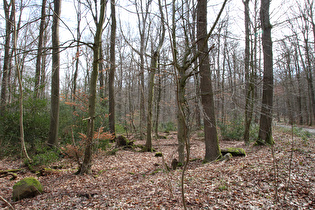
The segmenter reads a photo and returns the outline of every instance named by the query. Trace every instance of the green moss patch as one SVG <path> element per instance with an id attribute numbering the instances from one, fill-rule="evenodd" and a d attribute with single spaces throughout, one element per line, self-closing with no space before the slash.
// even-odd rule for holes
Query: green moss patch
<path id="1" fill-rule="evenodd" d="M 34 197 L 35 196 L 42 193 L 43 192 L 43 188 L 41 184 L 36 178 L 32 177 L 28 177 L 26 178 L 25 178 L 16 183 L 13 187 L 13 200 L 16 201 L 26 198 Z"/>
<path id="2" fill-rule="evenodd" d="M 221 149 L 221 154 L 224 155 L 228 153 L 232 154 L 232 156 L 246 156 L 246 153 L 244 149 L 242 148 L 234 148 L 230 147 L 230 148 Z"/>

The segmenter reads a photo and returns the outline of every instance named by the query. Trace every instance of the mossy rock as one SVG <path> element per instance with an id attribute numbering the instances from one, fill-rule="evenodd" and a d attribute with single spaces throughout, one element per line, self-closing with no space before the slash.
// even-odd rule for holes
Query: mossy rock
<path id="1" fill-rule="evenodd" d="M 231 148 L 233 147 L 229 148 L 221 149 L 221 153 L 223 156 L 228 153 L 229 153 L 233 156 L 246 156 L 246 153 L 244 149 L 242 148 Z"/>
<path id="2" fill-rule="evenodd" d="M 32 177 L 28 177 L 26 178 L 25 178 L 16 183 L 13 187 L 13 198 L 12 196 L 13 201 L 17 201 L 26 198 L 34 197 L 37 195 L 42 193 L 43 192 L 43 188 L 41 184 L 36 178 Z"/>
<path id="3" fill-rule="evenodd" d="M 155 155 L 155 157 L 162 157 L 163 156 L 162 152 L 157 152 Z"/>

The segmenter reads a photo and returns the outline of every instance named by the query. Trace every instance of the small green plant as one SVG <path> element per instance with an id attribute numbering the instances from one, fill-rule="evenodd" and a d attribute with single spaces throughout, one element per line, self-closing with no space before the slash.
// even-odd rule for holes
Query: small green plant
<path id="1" fill-rule="evenodd" d="M 198 131 L 197 133 L 197 137 L 201 138 L 205 137 L 205 135 L 203 131 Z"/>
<path id="2" fill-rule="evenodd" d="M 222 139 L 227 140 L 243 140 L 244 132 L 245 132 L 244 125 L 244 119 L 240 117 L 239 118 L 233 119 L 224 123 L 220 122 L 218 122 L 218 126 L 220 130 L 221 136 Z M 258 137 L 259 125 L 253 123 L 251 124 L 250 135 L 250 140 L 253 141 L 257 139 Z"/>
<path id="3" fill-rule="evenodd" d="M 293 134 L 301 138 L 303 138 L 301 139 L 305 142 L 309 141 L 308 140 L 311 136 L 311 134 L 307 131 L 303 130 L 302 128 L 294 127 L 293 130 Z"/>
<path id="4" fill-rule="evenodd" d="M 115 127 L 116 134 L 124 134 L 126 131 L 126 127 L 121 124 L 116 124 Z"/>
<path id="5" fill-rule="evenodd" d="M 237 119 L 232 119 L 229 121 L 227 121 L 224 123 L 219 122 L 218 125 L 219 128 L 221 133 L 222 139 L 229 140 L 240 140 L 243 138 L 244 130 L 244 122 L 242 118 L 235 118 Z"/>
<path id="6" fill-rule="evenodd" d="M 228 190 L 228 187 L 226 181 L 222 180 L 220 180 L 220 186 L 219 184 L 218 188 L 220 191 Z"/>
<path id="7" fill-rule="evenodd" d="M 161 129 L 159 129 L 166 133 L 169 133 L 171 131 L 176 131 L 177 128 L 176 127 L 175 123 L 174 123 L 170 121 L 166 123 L 162 123 L 161 125 Z"/>

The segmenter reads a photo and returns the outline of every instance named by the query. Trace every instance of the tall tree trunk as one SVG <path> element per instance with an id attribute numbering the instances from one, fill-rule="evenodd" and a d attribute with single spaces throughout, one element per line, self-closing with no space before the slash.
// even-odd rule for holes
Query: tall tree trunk
<path id="1" fill-rule="evenodd" d="M 214 108 L 214 101 L 213 96 L 212 83 L 210 71 L 210 63 L 208 54 L 209 52 L 207 41 L 207 0 L 198 0 L 197 7 L 197 39 L 198 49 L 200 53 L 199 58 L 200 81 L 201 97 L 202 104 L 203 108 L 204 118 L 205 145 L 206 149 L 205 160 L 206 162 L 214 160 L 221 156 L 218 140 L 216 125 L 215 115 Z"/>
<path id="2" fill-rule="evenodd" d="M 39 93 L 41 73 L 41 69 L 42 65 L 41 65 L 43 49 L 43 45 L 45 29 L 46 21 L 45 23 L 46 15 L 46 6 L 47 0 L 42 0 L 41 17 L 39 34 L 38 43 L 37 55 L 36 60 L 35 80 L 34 94 L 37 99 L 39 97 Z"/>
<path id="3" fill-rule="evenodd" d="M 59 20 L 61 12 L 61 0 L 54 0 L 54 11 L 53 15 L 52 36 L 52 70 L 51 93 L 51 108 L 50 123 L 50 127 L 48 143 L 49 146 L 55 146 L 58 142 L 59 117 L 59 77 L 60 67 L 59 34 Z"/>
<path id="4" fill-rule="evenodd" d="M 11 39 L 12 21 L 12 17 L 13 19 L 12 13 L 10 16 L 10 7 L 11 9 L 11 14 L 12 12 L 12 5 L 7 2 L 7 0 L 3 0 L 3 6 L 5 17 L 6 22 L 5 20 L 6 27 L 5 32 L 6 32 L 5 37 L 4 52 L 3 67 L 2 78 L 0 102 L 0 115 L 4 115 L 6 105 L 7 101 L 7 97 L 8 79 L 8 74 L 10 70 L 10 68 L 9 70 L 11 60 L 10 55 L 10 43 Z"/>
<path id="5" fill-rule="evenodd" d="M 298 112 L 299 124 L 301 125 L 303 124 L 303 120 L 302 105 L 302 91 L 301 74 L 299 61 L 297 48 L 298 42 L 294 49 L 295 51 L 294 58 L 295 62 L 295 66 L 297 81 L 298 92 L 297 99 Z"/>
<path id="6" fill-rule="evenodd" d="M 249 135 L 252 118 L 252 113 L 251 108 L 253 107 L 252 94 L 251 94 L 253 90 L 252 87 L 251 82 L 253 75 L 250 74 L 250 34 L 249 36 L 250 28 L 249 5 L 249 0 L 245 0 L 244 2 L 245 16 L 245 57 L 244 61 L 245 69 L 245 81 L 246 85 L 245 92 L 245 118 L 244 141 L 247 146 L 249 143 Z"/>
<path id="7" fill-rule="evenodd" d="M 162 86 L 161 88 L 162 82 L 162 76 L 160 66 L 158 66 L 158 74 L 157 72 L 158 76 L 158 80 L 157 91 L 156 106 L 155 129 L 155 134 L 156 138 L 159 138 L 158 132 L 159 124 L 160 113 L 161 107 L 160 102 L 161 102 Z"/>
<path id="8" fill-rule="evenodd" d="M 111 0 L 111 18 L 112 22 L 111 27 L 110 46 L 110 62 L 109 81 L 109 127 L 110 131 L 114 136 L 115 134 L 115 91 L 114 87 L 115 75 L 115 68 L 116 70 L 115 63 L 115 50 L 116 30 L 116 25 L 115 6 L 115 0 Z"/>
<path id="9" fill-rule="evenodd" d="M 77 82 L 78 73 L 79 69 L 80 57 L 80 47 L 81 33 L 80 29 L 81 19 L 81 0 L 78 0 L 77 13 L 77 42 L 75 59 L 75 68 L 73 76 L 72 87 L 72 93 L 71 97 L 73 102 L 75 102 L 76 98 Z M 73 106 L 73 111 L 75 111 L 76 107 L 77 106 Z"/>
<path id="10" fill-rule="evenodd" d="M 261 0 L 261 6 L 260 15 L 262 30 L 263 30 L 262 37 L 263 52 L 264 62 L 263 88 L 262 106 L 261 110 L 260 125 L 259 133 L 258 137 L 257 144 L 273 144 L 274 142 L 272 135 L 272 113 L 273 107 L 273 63 L 272 48 L 271 31 L 272 25 L 271 27 L 269 15 L 270 0 Z"/>
<path id="11" fill-rule="evenodd" d="M 308 39 L 304 37 L 305 46 L 306 60 L 307 66 L 306 64 L 306 69 L 308 81 L 310 92 L 310 104 L 312 116 L 311 115 L 310 120 L 311 118 L 310 123 L 311 121 L 310 125 L 312 125 L 312 123 L 315 118 L 315 94 L 313 82 L 313 73 L 311 67 L 312 66 L 311 61 L 309 49 Z"/>
<path id="12" fill-rule="evenodd" d="M 99 68 L 100 52 L 102 42 L 101 41 L 105 16 L 106 0 L 101 0 L 100 5 L 101 6 L 99 20 L 96 24 L 96 31 L 94 39 L 93 52 L 93 68 L 90 81 L 89 106 L 89 113 L 87 129 L 87 135 L 86 144 L 83 162 L 77 173 L 82 174 L 90 174 L 92 165 L 92 148 L 93 144 L 94 126 L 95 115 L 96 95 L 96 87 L 98 75 Z"/>
<path id="13" fill-rule="evenodd" d="M 148 96 L 148 105 L 147 126 L 147 137 L 145 146 L 145 150 L 148 151 L 152 151 L 152 117 L 154 88 L 154 83 L 155 73 L 158 66 L 158 59 L 160 54 L 160 50 L 162 47 L 164 40 L 165 34 L 164 17 L 161 2 L 161 0 L 159 0 L 159 7 L 161 18 L 161 29 L 162 29 L 158 45 L 156 49 L 154 49 L 154 45 L 152 42 L 152 46 L 151 55 L 152 53 L 151 62 L 151 66 L 149 75 Z"/>
<path id="14" fill-rule="evenodd" d="M 15 6 L 15 0 L 11 0 L 12 6 L 13 17 L 12 21 L 13 27 L 13 52 L 15 63 L 16 73 L 18 78 L 19 94 L 19 112 L 20 116 L 19 117 L 20 133 L 20 137 L 22 153 L 29 161 L 30 159 L 27 152 L 25 144 L 24 131 L 23 109 L 23 91 L 21 74 L 20 69 L 20 65 L 17 54 L 17 32 Z"/>
<path id="15" fill-rule="evenodd" d="M 148 94 L 148 102 L 147 121 L 147 133 L 145 147 L 145 151 L 151 152 L 152 150 L 152 110 L 154 90 L 154 80 L 156 68 L 157 68 L 158 52 L 154 52 L 153 48 L 152 50 L 151 65 L 149 75 Z"/>
<path id="16" fill-rule="evenodd" d="M 189 128 L 187 125 L 187 110 L 188 108 L 186 100 L 186 82 L 188 78 L 188 77 L 185 72 L 185 68 L 177 68 L 178 72 L 177 91 L 177 121 L 178 131 L 177 135 L 178 141 L 178 148 L 179 162 L 184 164 L 185 160 L 185 150 L 186 142 L 188 142 Z"/>

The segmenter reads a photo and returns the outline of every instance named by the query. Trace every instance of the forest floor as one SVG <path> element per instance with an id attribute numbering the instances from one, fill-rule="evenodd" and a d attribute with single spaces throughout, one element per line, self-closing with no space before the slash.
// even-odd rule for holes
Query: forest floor
<path id="1" fill-rule="evenodd" d="M 274 132 L 275 145 L 273 149 L 267 146 L 245 146 L 243 142 L 237 141 L 220 141 L 220 148 L 233 147 L 243 147 L 247 153 L 246 157 L 234 157 L 225 162 L 219 161 L 203 164 L 202 160 L 204 156 L 204 143 L 198 135 L 193 135 L 191 139 L 191 160 L 186 171 L 184 188 L 186 201 L 188 209 L 315 209 L 315 144 L 314 135 L 307 139 L 298 137 L 292 137 L 289 133 L 277 128 Z M 10 181 L 8 177 L 0 178 L 0 195 L 16 209 L 183 209 L 181 194 L 181 179 L 182 169 L 167 171 L 161 157 L 155 157 L 155 153 L 120 150 L 114 155 L 107 155 L 103 152 L 98 152 L 93 159 L 93 175 L 74 175 L 77 166 L 73 160 L 65 159 L 55 164 L 63 167 L 44 176 L 37 177 L 44 187 L 44 193 L 33 198 L 29 198 L 14 202 L 11 200 L 12 194 L 12 188 L 16 181 L 25 177 L 36 176 L 27 170 L 20 172 L 17 180 Z M 154 148 L 163 153 L 165 161 L 169 166 L 172 159 L 176 156 L 177 146 L 176 133 L 170 133 L 167 138 L 154 141 Z M 22 160 L 0 159 L 0 170 L 23 167 Z M 8 205 L 0 199 L 0 209 L 9 209 Z M 134 143 L 143 145 L 146 141 L 137 141 Z"/>

